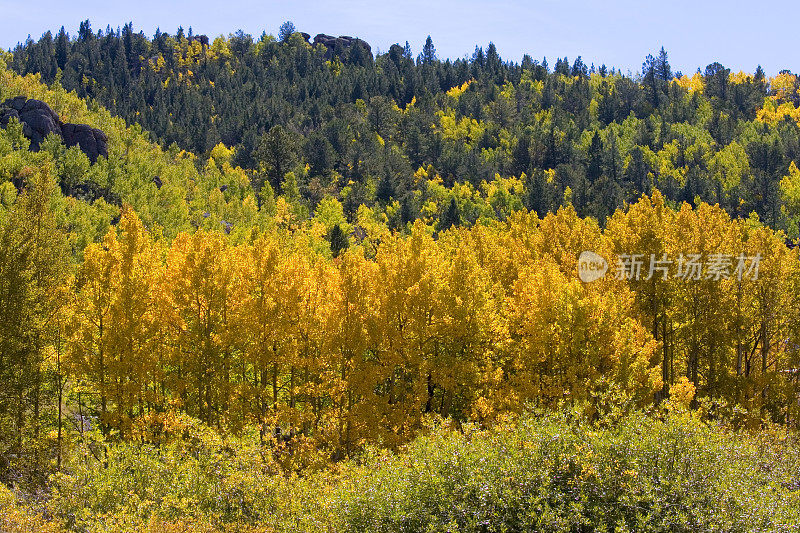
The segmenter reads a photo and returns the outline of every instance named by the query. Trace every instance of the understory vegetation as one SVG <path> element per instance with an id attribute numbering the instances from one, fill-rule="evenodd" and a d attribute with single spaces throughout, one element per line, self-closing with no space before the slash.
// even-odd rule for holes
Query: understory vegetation
<path id="1" fill-rule="evenodd" d="M 13 531 L 30 531 L 32 526 L 45 531 L 185 531 L 303 531 L 316 532 L 477 531 L 796 531 L 800 518 L 800 452 L 796 434 L 768 423 L 757 431 L 736 429 L 734 423 L 687 411 L 679 399 L 656 413 L 609 411 L 589 417 L 582 408 L 530 412 L 489 429 L 431 420 L 427 432 L 396 453 L 370 447 L 351 459 L 326 468 L 287 472 L 280 466 L 281 454 L 293 452 L 285 448 L 262 449 L 256 432 L 236 438 L 223 436 L 191 419 L 176 420 L 184 437 L 160 446 L 130 442 L 106 447 L 99 440 L 76 447 L 65 470 L 54 477 L 46 503 L 21 505 L 6 488 L 0 499 L 0 511 Z"/>

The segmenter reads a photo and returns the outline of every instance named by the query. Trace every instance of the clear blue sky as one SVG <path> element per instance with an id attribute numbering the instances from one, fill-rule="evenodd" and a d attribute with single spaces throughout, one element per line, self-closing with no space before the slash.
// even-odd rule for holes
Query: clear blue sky
<path id="1" fill-rule="evenodd" d="M 257 37 L 264 31 L 276 35 L 282 21 L 292 20 L 300 32 L 358 36 L 371 43 L 373 51 L 386 51 L 392 43 L 409 41 L 416 56 L 429 33 L 440 57 L 456 58 L 471 55 L 476 44 L 484 46 L 493 40 L 503 58 L 519 61 L 525 52 L 540 60 L 545 55 L 552 67 L 557 56 L 568 56 L 571 61 L 580 54 L 586 63 L 604 64 L 638 72 L 647 53 L 655 53 L 662 45 L 668 50 L 673 68 L 689 74 L 715 60 L 735 70 L 754 71 L 759 63 L 770 76 L 785 68 L 800 71 L 800 54 L 796 34 L 789 28 L 800 7 L 796 1 L 761 2 L 664 0 L 657 2 L 624 0 L 615 2 L 542 0 L 530 2 L 503 0 L 497 2 L 468 0 L 436 2 L 428 0 L 326 2 L 303 0 L 289 2 L 220 0 L 166 1 L 112 1 L 45 0 L 17 1 L 0 0 L 0 47 L 11 48 L 31 35 L 35 40 L 48 29 L 55 32 L 62 24 L 74 36 L 81 20 L 90 19 L 94 30 L 111 25 L 114 29 L 131 20 L 136 30 L 152 36 L 157 26 L 173 35 L 179 26 L 213 37 L 241 29 Z"/>

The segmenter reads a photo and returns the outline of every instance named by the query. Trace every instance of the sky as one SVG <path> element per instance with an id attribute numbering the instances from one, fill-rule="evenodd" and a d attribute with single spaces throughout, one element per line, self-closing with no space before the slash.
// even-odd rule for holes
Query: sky
<path id="1" fill-rule="evenodd" d="M 30 36 L 37 40 L 47 29 L 55 32 L 63 25 L 71 35 L 76 35 L 80 21 L 89 19 L 94 30 L 119 27 L 130 21 L 136 30 L 151 36 L 157 28 L 174 35 L 178 27 L 214 37 L 242 30 L 257 38 L 264 32 L 275 35 L 283 22 L 291 19 L 299 32 L 357 36 L 369 42 L 374 52 L 386 52 L 391 44 L 409 42 L 416 56 L 429 34 L 440 58 L 458 58 L 472 55 L 476 45 L 485 47 L 493 41 L 504 60 L 520 61 L 525 52 L 540 61 L 545 56 L 552 68 L 557 57 L 568 56 L 570 63 L 580 54 L 585 64 L 605 65 L 636 74 L 648 52 L 655 55 L 662 46 L 667 50 L 673 70 L 691 73 L 716 60 L 732 70 L 753 72 L 759 63 L 770 76 L 784 69 L 800 72 L 800 53 L 795 35 L 788 24 L 797 14 L 798 0 L 763 2 L 680 0 L 653 2 L 645 0 L 568 1 L 550 0 L 451 1 L 413 0 L 374 2 L 362 0 L 346 2 L 303 0 L 289 2 L 220 0 L 162 1 L 147 0 L 127 1 L 36 0 L 29 2 L 0 0 L 0 48 L 9 49 Z"/>

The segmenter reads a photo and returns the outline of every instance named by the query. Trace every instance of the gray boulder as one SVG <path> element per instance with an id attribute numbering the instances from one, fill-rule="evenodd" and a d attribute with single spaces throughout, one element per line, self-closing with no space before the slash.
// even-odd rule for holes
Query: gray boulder
<path id="1" fill-rule="evenodd" d="M 17 111 L 21 111 L 25 104 L 28 99 L 24 96 L 18 96 L 7 100 L 2 104 L 7 106 Z"/>
<path id="2" fill-rule="evenodd" d="M 28 99 L 24 96 L 19 96 L 7 100 L 0 104 L 0 126 L 5 127 L 11 119 L 16 119 L 23 125 L 23 133 L 30 141 L 30 150 L 39 151 L 41 143 L 50 133 L 60 136 L 68 147 L 78 145 L 94 164 L 99 156 L 108 156 L 108 138 L 101 130 L 82 124 L 68 124 L 61 121 L 58 115 L 44 102 L 34 99 Z"/>
<path id="3" fill-rule="evenodd" d="M 349 36 L 342 36 L 336 37 L 325 34 L 319 34 L 314 37 L 313 43 L 316 47 L 317 44 L 322 44 L 326 49 L 325 57 L 332 58 L 338 47 L 342 50 L 349 50 L 352 46 L 357 44 L 361 46 L 370 54 L 372 53 L 370 45 L 363 40 Z"/>
<path id="4" fill-rule="evenodd" d="M 30 148 L 36 152 L 39 148 L 41 143 L 50 132 L 61 136 L 61 122 L 58 116 L 48 105 L 41 101 L 33 99 L 28 100 L 23 96 L 8 99 L 0 105 L 0 124 L 4 126 L 12 119 L 16 119 L 23 124 L 23 133 L 30 141 Z"/>
<path id="5" fill-rule="evenodd" d="M 78 145 L 82 151 L 86 154 L 92 163 L 96 162 L 99 156 L 102 155 L 107 157 L 108 153 L 107 143 L 108 139 L 106 135 L 100 130 L 84 124 L 64 124 L 63 129 L 63 137 L 65 144 L 69 147 Z"/>
<path id="6" fill-rule="evenodd" d="M 190 42 L 194 41 L 198 41 L 201 45 L 203 47 L 208 47 L 209 45 L 209 39 L 207 35 L 194 35 L 187 38 Z"/>

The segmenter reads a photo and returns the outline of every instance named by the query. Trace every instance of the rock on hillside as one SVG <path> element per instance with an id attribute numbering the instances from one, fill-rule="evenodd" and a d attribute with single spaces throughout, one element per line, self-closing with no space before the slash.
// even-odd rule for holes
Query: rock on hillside
<path id="1" fill-rule="evenodd" d="M 5 100 L 0 106 L 0 125 L 5 127 L 12 118 L 17 119 L 23 126 L 23 133 L 30 141 L 30 150 L 38 151 L 42 142 L 48 134 L 52 133 L 61 137 L 67 146 L 73 146 L 78 145 L 94 164 L 99 156 L 108 157 L 107 136 L 100 130 L 84 124 L 77 124 L 63 123 L 57 114 L 45 103 L 39 100 L 27 99 L 24 95 Z"/>
<path id="2" fill-rule="evenodd" d="M 366 42 L 360 39 L 348 36 L 342 36 L 336 37 L 324 34 L 319 34 L 314 37 L 313 45 L 322 44 L 326 47 L 326 57 L 332 57 L 338 46 L 342 49 L 348 49 L 352 46 L 357 44 L 361 46 L 370 54 L 372 53 L 370 45 Z"/>

